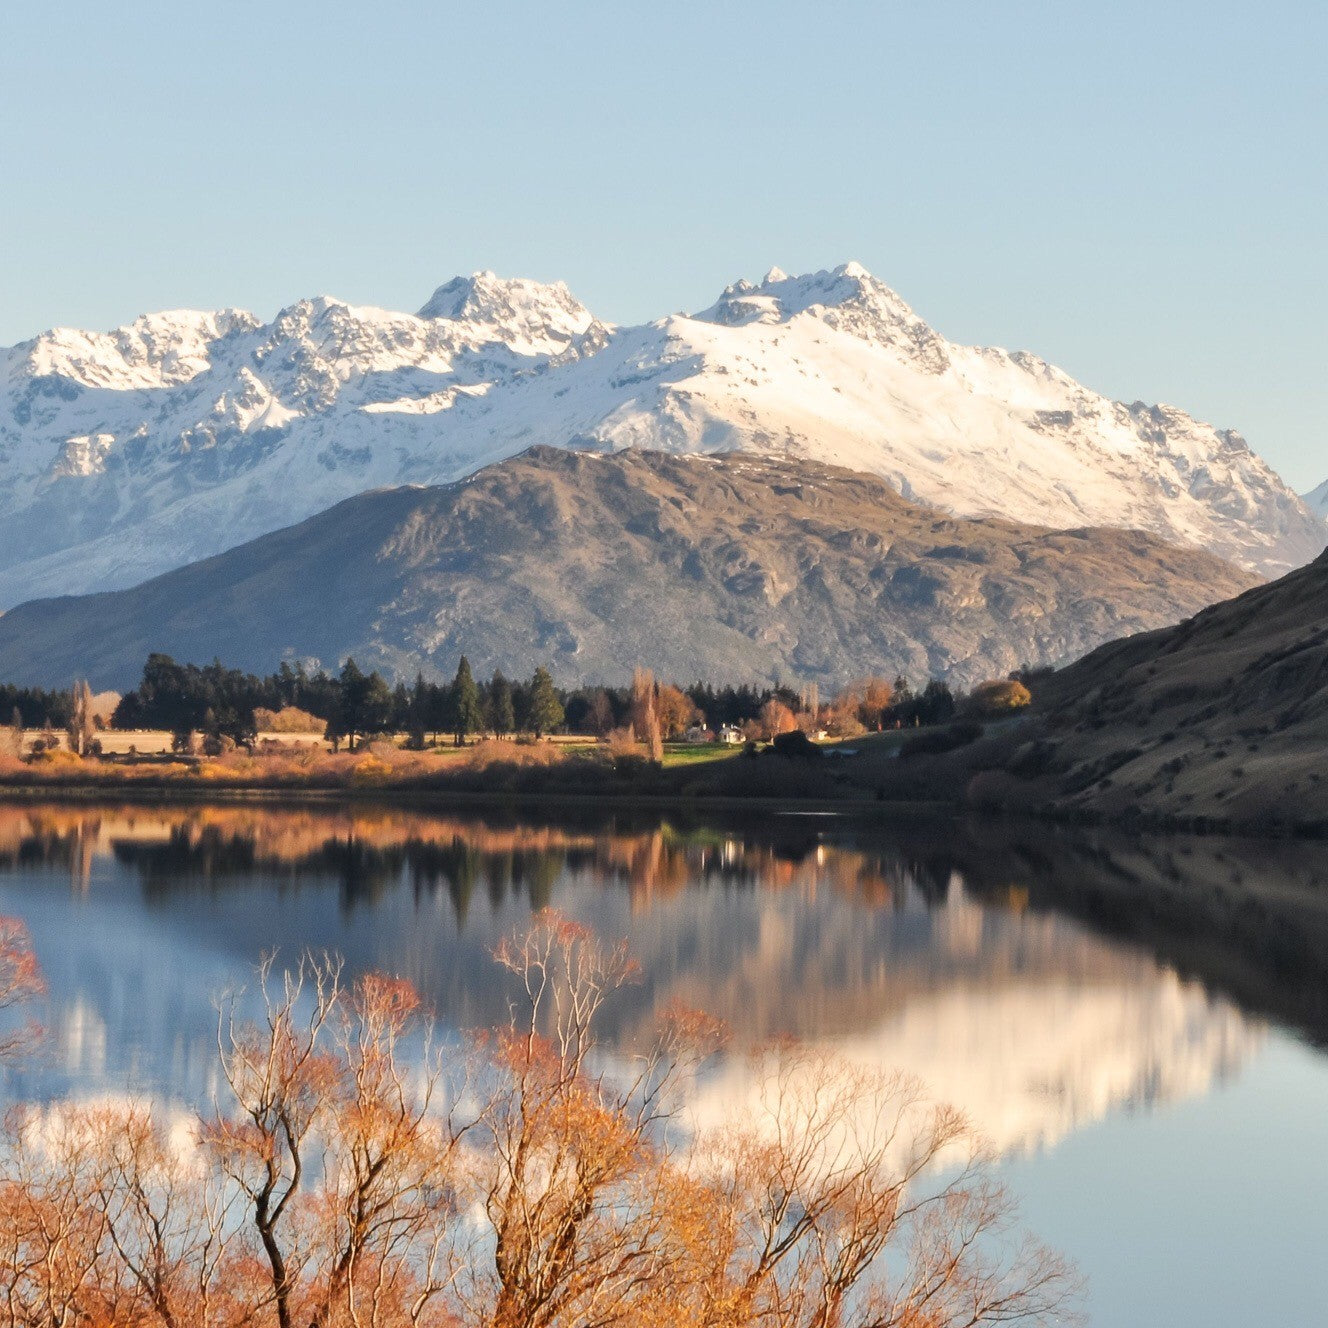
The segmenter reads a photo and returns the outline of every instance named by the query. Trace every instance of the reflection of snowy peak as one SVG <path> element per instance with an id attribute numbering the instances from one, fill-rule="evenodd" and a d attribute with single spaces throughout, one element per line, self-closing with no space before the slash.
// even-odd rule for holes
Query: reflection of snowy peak
<path id="1" fill-rule="evenodd" d="M 1000 1154 L 1021 1154 L 1050 1148 L 1080 1128 L 1123 1111 L 1138 1111 L 1200 1095 L 1239 1071 L 1264 1042 L 1264 1030 L 1235 1007 L 1142 956 L 1119 950 L 1057 916 L 992 908 L 969 898 L 956 875 L 944 903 L 921 911 L 905 890 L 897 893 L 888 917 L 821 906 L 813 927 L 790 895 L 764 901 L 760 945 L 667 990 L 670 997 L 721 1011 L 736 1040 L 768 1040 L 770 1008 L 807 1010 L 831 1028 L 809 1037 L 866 1070 L 903 1069 L 926 1085 L 930 1098 L 960 1106 Z M 760 1063 L 733 1056 L 703 1086 L 693 1107 L 704 1122 L 719 1126 L 755 1109 L 765 1074 Z M 687 954 L 692 964 L 707 954 L 707 942 L 671 935 L 669 953 Z M 723 931 L 703 913 L 678 922 L 704 934 Z M 707 905 L 689 896 L 686 908 L 703 911 Z"/>
<path id="2" fill-rule="evenodd" d="M 928 841 L 926 865 L 865 833 L 780 830 L 771 841 L 720 830 L 614 829 L 476 820 L 405 808 L 214 806 L 123 809 L 18 805 L 0 807 L 0 888 L 29 925 L 51 992 L 39 1014 L 57 1052 L 0 1075 L 0 1096 L 100 1095 L 135 1090 L 203 1107 L 216 1093 L 216 997 L 248 983 L 260 950 L 343 954 L 350 979 L 383 963 L 415 983 L 448 1029 L 500 1025 L 511 993 L 494 975 L 492 949 L 543 902 L 607 938 L 630 936 L 641 979 L 606 1005 L 598 1030 L 608 1061 L 649 1044 L 659 1013 L 670 1008 L 703 1009 L 723 1020 L 730 1048 L 697 1082 L 691 1106 L 702 1123 L 731 1126 L 758 1099 L 761 1061 L 749 1052 L 788 1040 L 839 1054 L 866 1071 L 901 1070 L 921 1080 L 931 1097 L 960 1105 L 1001 1153 L 1045 1149 L 1095 1120 L 1201 1095 L 1245 1066 L 1266 1040 L 1263 1024 L 1136 949 L 1100 937 L 1061 915 L 1026 907 L 1026 887 L 1005 887 L 997 896 L 974 894 L 938 844 Z M 1100 850 L 1091 874 L 1115 875 L 1124 861 Z M 1205 878 L 1203 856 L 1185 867 L 1187 882 Z M 983 837 L 983 854 L 1004 852 L 999 838 Z M 1272 879 L 1285 885 L 1295 878 L 1275 862 Z"/>
<path id="3" fill-rule="evenodd" d="M 1211 1001 L 1202 989 L 1163 971 L 1141 980 L 1087 984 L 1032 973 L 989 988 L 965 988 L 915 996 L 898 1018 L 828 1045 L 868 1072 L 904 1067 L 926 1085 L 932 1099 L 960 1106 L 998 1153 L 1016 1155 L 1049 1149 L 1079 1129 L 1124 1111 L 1134 1112 L 1203 1095 L 1239 1071 L 1264 1043 L 1263 1029 L 1244 1020 L 1236 1008 Z M 755 1107 L 763 1081 L 750 1064 L 734 1058 L 705 1087 L 694 1107 L 702 1120 L 717 1126 Z"/>
<path id="4" fill-rule="evenodd" d="M 324 297 L 297 302 L 266 324 L 242 311 L 156 313 L 106 335 L 59 329 L 0 353 L 0 606 L 29 596 L 122 586 L 294 521 L 370 487 L 452 480 L 536 443 L 601 448 L 641 445 L 673 451 L 783 451 L 883 474 L 905 494 L 967 515 L 996 513 L 1039 524 L 1138 526 L 1272 572 L 1310 559 L 1328 534 L 1238 435 L 1198 423 L 1176 408 L 1109 402 L 1032 355 L 951 345 L 858 264 L 800 277 L 772 270 L 759 286 L 738 281 L 700 313 L 618 330 L 597 322 L 565 287 L 479 274 L 446 283 L 415 316 L 350 305 Z"/>

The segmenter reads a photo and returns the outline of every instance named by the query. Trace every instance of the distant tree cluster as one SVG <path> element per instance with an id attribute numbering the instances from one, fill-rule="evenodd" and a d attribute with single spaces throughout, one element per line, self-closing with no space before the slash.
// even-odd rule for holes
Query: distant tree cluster
<path id="1" fill-rule="evenodd" d="M 69 691 L 21 687 L 10 684 L 0 684 L 0 723 L 19 728 L 33 729 L 50 728 L 63 729 L 69 721 L 72 704 L 71 695 Z"/>
<path id="2" fill-rule="evenodd" d="M 154 653 L 148 657 L 139 687 L 123 696 L 111 719 L 115 729 L 166 729 L 175 736 L 177 747 L 183 747 L 191 732 L 229 738 L 237 743 L 250 743 L 256 735 L 254 710 L 266 696 L 262 680 L 237 670 L 227 669 L 218 661 L 206 666 L 179 664 L 166 654 Z"/>
<path id="3" fill-rule="evenodd" d="M 945 682 L 933 679 L 916 691 L 904 677 L 861 679 L 822 703 L 817 687 L 733 685 L 700 680 L 686 687 L 659 680 L 647 669 L 637 669 L 630 686 L 558 689 L 548 669 L 538 666 L 528 680 L 510 680 L 499 670 L 487 680 L 477 679 L 465 655 L 450 682 L 416 676 L 413 684 L 390 684 L 378 671 L 363 671 L 351 657 L 336 674 L 286 662 L 266 677 L 228 668 L 218 660 L 199 667 L 156 652 L 148 657 L 139 685 L 119 700 L 112 719 L 113 728 L 169 730 L 179 750 L 196 741 L 252 745 L 261 727 L 290 732 L 318 727 L 333 747 L 353 749 L 380 735 L 403 734 L 417 750 L 447 740 L 460 747 L 479 734 L 544 736 L 559 731 L 593 735 L 657 760 L 661 743 L 730 726 L 752 741 L 770 741 L 792 731 L 849 738 L 865 732 L 945 724 L 957 714 L 994 718 L 1029 705 L 1028 672 L 982 684 L 968 695 L 956 695 Z M 68 691 L 0 686 L 0 725 L 7 718 L 9 734 L 29 729 L 65 730 L 71 750 L 84 754 L 94 749 L 94 696 L 81 681 Z"/>
<path id="4" fill-rule="evenodd" d="M 925 726 L 945 723 L 955 714 L 958 702 L 949 685 L 933 678 L 918 692 L 906 678 L 898 675 L 892 683 L 883 678 L 871 677 L 849 685 L 827 705 L 824 715 L 826 729 L 839 736 L 849 737 L 869 731 Z"/>
<path id="5" fill-rule="evenodd" d="M 721 685 L 698 681 L 685 688 L 651 678 L 653 709 L 664 741 L 682 736 L 694 725 L 716 730 L 724 726 L 739 727 L 760 717 L 763 708 L 772 698 L 796 705 L 797 693 L 788 688 Z M 605 736 L 612 731 L 631 727 L 634 710 L 640 712 L 641 702 L 635 682 L 632 686 L 579 688 L 564 694 L 568 729 Z"/>
<path id="6" fill-rule="evenodd" d="M 276 673 L 262 677 L 226 668 L 218 661 L 206 666 L 180 664 L 164 654 L 150 654 L 138 687 L 123 697 L 112 719 L 116 729 L 168 729 L 182 748 L 192 733 L 249 744 L 258 735 L 258 714 L 302 713 L 319 721 L 334 748 L 359 746 L 364 740 L 383 734 L 405 732 L 419 748 L 445 735 L 460 745 L 474 734 L 530 732 L 540 737 L 561 727 L 565 720 L 562 700 L 547 669 L 538 668 L 527 683 L 512 683 L 497 671 L 488 683 L 477 683 L 464 656 L 451 683 L 431 682 L 418 674 L 413 687 L 391 686 L 377 671 L 365 672 L 350 657 L 336 676 L 283 663 Z"/>

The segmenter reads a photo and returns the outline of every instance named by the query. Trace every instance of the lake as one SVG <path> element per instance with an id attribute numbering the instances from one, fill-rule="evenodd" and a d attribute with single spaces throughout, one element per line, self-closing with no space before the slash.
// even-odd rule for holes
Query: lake
<path id="1" fill-rule="evenodd" d="M 7 1101 L 136 1092 L 204 1107 L 216 1091 L 216 1000 L 247 981 L 264 951 L 337 950 L 354 973 L 379 968 L 411 978 L 450 1027 L 488 1026 L 505 1018 L 507 993 L 489 957 L 493 946 L 546 904 L 632 946 L 643 975 L 610 1010 L 604 1033 L 611 1047 L 631 1047 L 663 1005 L 679 999 L 725 1019 L 734 1049 L 700 1088 L 699 1111 L 717 1116 L 752 1092 L 740 1050 L 776 1036 L 822 1043 L 863 1064 L 903 1068 L 967 1111 L 997 1147 L 1028 1226 L 1077 1262 L 1088 1278 L 1090 1322 L 1115 1328 L 1328 1324 L 1328 845 L 1189 839 L 1140 840 L 1111 834 L 921 822 L 874 824 L 823 816 L 567 815 L 413 810 L 387 806 L 65 805 L 0 803 L 0 911 L 25 921 L 50 988 L 36 1011 L 48 1034 L 42 1055 L 3 1074 Z"/>

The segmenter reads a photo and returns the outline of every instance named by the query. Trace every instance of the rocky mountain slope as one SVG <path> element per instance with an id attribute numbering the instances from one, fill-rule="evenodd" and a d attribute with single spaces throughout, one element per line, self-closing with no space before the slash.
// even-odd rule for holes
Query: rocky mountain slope
<path id="1" fill-rule="evenodd" d="M 1009 764 L 1013 770 L 1038 775 L 1025 790 L 993 788 L 993 795 L 1017 805 L 1041 804 L 1113 817 L 1127 815 L 1238 826 L 1328 826 L 1328 557 L 1327 553 L 1310 566 L 1209 609 L 1178 626 L 1110 643 L 1037 686 L 1038 715 L 1008 741 L 1025 745 Z"/>
<path id="2" fill-rule="evenodd" d="M 368 488 L 451 481 L 536 444 L 610 450 L 632 445 L 681 453 L 760 452 L 844 465 L 883 476 L 903 494 L 965 516 L 993 515 L 1063 527 L 1116 524 L 1205 548 L 1270 576 L 1312 559 L 1328 540 L 1328 530 L 1235 433 L 1197 422 L 1175 407 L 1111 402 L 1033 355 L 954 345 L 932 329 L 891 290 L 856 264 L 797 278 L 773 270 L 759 286 L 738 281 L 705 311 L 617 329 L 597 321 L 565 288 L 480 274 L 450 281 L 413 316 L 324 299 L 300 300 L 268 323 L 242 311 L 154 313 L 105 335 L 60 328 L 0 353 L 0 608 L 35 595 L 121 587 L 299 520 Z"/>
<path id="3" fill-rule="evenodd" d="M 965 686 L 1022 665 L 1065 660 L 1124 633 L 1175 621 L 1199 606 L 1252 585 L 1254 576 L 1201 551 L 1177 548 L 1146 534 L 1109 529 L 1048 530 L 995 519 L 955 519 L 904 500 L 881 478 L 808 461 L 735 455 L 687 457 L 635 449 L 605 455 L 541 447 L 446 487 L 393 489 L 355 497 L 309 520 L 126 591 L 28 603 L 0 617 L 0 678 L 55 684 L 86 675 L 96 688 L 132 685 L 151 650 L 267 671 L 283 658 L 313 658 L 333 667 L 347 655 L 407 678 L 418 668 L 449 674 L 464 650 L 481 673 L 550 664 L 560 682 L 620 681 L 640 662 L 676 679 L 816 681 L 831 686 L 868 673 L 945 677 Z"/>

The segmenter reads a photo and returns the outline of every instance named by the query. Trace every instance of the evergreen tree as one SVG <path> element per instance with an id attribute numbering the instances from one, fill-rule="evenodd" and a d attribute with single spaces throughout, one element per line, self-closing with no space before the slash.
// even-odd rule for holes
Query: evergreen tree
<path id="1" fill-rule="evenodd" d="M 392 692 L 389 722 L 389 732 L 409 731 L 411 706 L 411 695 L 403 681 L 398 683 Z"/>
<path id="2" fill-rule="evenodd" d="M 386 683 L 376 671 L 365 675 L 349 656 L 340 674 L 340 703 L 335 715 L 328 725 L 327 736 L 335 746 L 340 738 L 348 739 L 351 750 L 356 748 L 358 739 L 385 730 L 391 721 L 392 694 Z"/>
<path id="3" fill-rule="evenodd" d="M 425 725 L 435 745 L 439 743 L 441 736 L 448 728 L 450 711 L 450 688 L 441 684 L 431 682 L 426 684 L 427 694 L 425 705 Z"/>
<path id="4" fill-rule="evenodd" d="M 507 735 L 516 729 L 516 718 L 512 687 L 500 670 L 495 670 L 488 691 L 488 721 L 490 729 L 497 735 Z"/>
<path id="5" fill-rule="evenodd" d="M 430 706 L 429 687 L 424 678 L 422 672 L 417 672 L 415 683 L 406 707 L 406 727 L 409 737 L 409 745 L 416 750 L 422 750 L 425 746 L 428 727 Z"/>
<path id="6" fill-rule="evenodd" d="M 541 667 L 536 669 L 528 688 L 526 710 L 526 724 L 535 737 L 540 737 L 561 725 L 565 719 L 564 710 L 555 690 L 551 676 L 545 668 Z"/>
<path id="7" fill-rule="evenodd" d="M 916 708 L 921 721 L 928 724 L 937 724 L 946 722 L 954 715 L 956 707 L 955 700 L 946 682 L 931 678 L 924 690 Z"/>
<path id="8" fill-rule="evenodd" d="M 479 731 L 484 723 L 478 690 L 467 657 L 462 655 L 457 672 L 451 687 L 451 728 L 457 746 L 463 746 L 467 735 Z"/>

